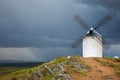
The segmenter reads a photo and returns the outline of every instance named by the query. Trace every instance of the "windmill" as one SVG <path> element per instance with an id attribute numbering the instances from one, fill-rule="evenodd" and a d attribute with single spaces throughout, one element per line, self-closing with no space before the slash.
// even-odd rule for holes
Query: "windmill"
<path id="1" fill-rule="evenodd" d="M 96 31 L 98 30 L 102 27 L 113 18 L 109 15 L 106 16 L 95 24 L 94 26 L 90 28 L 88 24 L 78 15 L 77 14 L 74 18 L 86 31 L 87 29 L 87 33 L 84 34 L 75 41 L 72 43 L 72 48 L 74 48 L 78 47 L 81 42 L 83 41 L 83 57 L 102 57 L 102 47 L 106 49 L 108 49 L 110 47 L 109 43 L 102 38 L 102 36 Z"/>

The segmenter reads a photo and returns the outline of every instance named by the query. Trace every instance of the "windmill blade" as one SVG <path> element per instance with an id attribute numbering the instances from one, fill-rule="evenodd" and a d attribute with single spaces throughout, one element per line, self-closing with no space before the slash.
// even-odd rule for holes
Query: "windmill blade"
<path id="1" fill-rule="evenodd" d="M 102 41 L 99 37 L 101 36 L 97 35 L 95 34 L 97 33 L 92 34 L 94 35 L 97 42 L 102 46 Z"/>
<path id="2" fill-rule="evenodd" d="M 75 48 L 79 46 L 80 42 L 82 42 L 83 38 L 84 38 L 89 34 L 85 34 L 83 35 L 77 39 L 77 40 L 72 43 L 72 48 Z"/>
<path id="3" fill-rule="evenodd" d="M 109 15 L 106 16 L 102 19 L 99 21 L 93 26 L 94 30 L 97 30 L 102 27 L 113 18 Z"/>
<path id="4" fill-rule="evenodd" d="M 102 42 L 103 46 L 105 49 L 109 49 L 110 48 L 110 44 L 103 38 L 102 37 Z"/>
<path id="5" fill-rule="evenodd" d="M 83 28 L 89 30 L 89 25 L 78 15 L 77 14 L 74 18 L 82 27 L 83 25 Z"/>
<path id="6" fill-rule="evenodd" d="M 103 37 L 102 39 L 98 38 L 101 37 L 95 33 L 94 32 L 94 36 L 97 38 L 95 38 L 98 43 L 102 46 L 103 46 L 103 48 L 107 50 L 108 48 L 109 50 L 110 45 L 106 40 L 105 41 Z"/>

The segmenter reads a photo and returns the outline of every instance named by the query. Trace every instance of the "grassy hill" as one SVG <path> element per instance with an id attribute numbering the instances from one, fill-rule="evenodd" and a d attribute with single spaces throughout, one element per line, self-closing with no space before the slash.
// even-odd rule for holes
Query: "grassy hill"
<path id="1" fill-rule="evenodd" d="M 31 68 L 18 71 L 16 71 L 5 76 L 3 76 L 0 80 L 120 80 L 120 59 L 115 59 L 107 57 L 101 58 L 83 58 L 79 56 L 73 56 L 71 57 L 60 57 L 53 60 L 49 62 L 42 64 L 42 65 Z"/>

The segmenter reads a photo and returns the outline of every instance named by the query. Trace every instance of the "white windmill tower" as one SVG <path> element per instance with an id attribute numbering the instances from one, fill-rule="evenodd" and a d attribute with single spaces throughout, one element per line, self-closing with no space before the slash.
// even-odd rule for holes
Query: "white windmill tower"
<path id="1" fill-rule="evenodd" d="M 72 47 L 74 48 L 78 47 L 81 41 L 83 40 L 83 57 L 102 57 L 102 46 L 106 49 L 108 49 L 110 46 L 107 41 L 105 41 L 102 37 L 102 36 L 96 31 L 102 27 L 113 18 L 109 15 L 106 16 L 95 24 L 94 26 L 90 28 L 89 26 L 80 16 L 76 15 L 74 18 L 78 23 L 82 25 L 84 29 L 88 30 L 88 32 L 87 33 L 83 35 L 75 41 L 72 43 Z"/>

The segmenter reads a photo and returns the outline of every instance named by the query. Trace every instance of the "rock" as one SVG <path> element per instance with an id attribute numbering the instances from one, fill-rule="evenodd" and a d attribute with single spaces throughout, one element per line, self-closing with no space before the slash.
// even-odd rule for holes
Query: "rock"
<path id="1" fill-rule="evenodd" d="M 73 80 L 73 78 L 68 74 L 58 74 L 58 77 L 57 75 L 56 80 Z"/>
<path id="2" fill-rule="evenodd" d="M 49 67 L 48 65 L 44 65 L 44 71 L 46 74 L 46 75 L 50 76 L 54 76 L 56 77 L 52 77 L 51 80 L 73 80 L 73 78 L 69 75 L 71 74 L 67 73 L 67 70 L 66 70 L 64 65 L 68 65 L 70 67 L 68 68 L 76 71 L 89 71 L 92 69 L 90 67 L 85 65 L 76 59 L 76 58 L 71 57 L 69 58 L 65 61 L 64 61 L 57 63 L 53 64 L 49 64 Z M 44 77 L 41 73 L 38 67 L 38 70 L 33 74 L 32 75 L 32 76 L 33 79 L 31 80 L 35 80 L 44 78 Z"/>
<path id="3" fill-rule="evenodd" d="M 33 80 L 38 80 L 38 78 L 36 74 L 37 73 L 32 73 L 31 78 Z"/>
<path id="4" fill-rule="evenodd" d="M 106 78 L 104 79 L 107 80 L 115 80 L 110 76 L 112 75 L 106 75 L 102 77 Z"/>
<path id="5" fill-rule="evenodd" d="M 50 73 L 52 76 L 54 72 L 46 65 L 44 66 L 49 72 L 46 72 L 49 74 Z"/>
<path id="6" fill-rule="evenodd" d="M 39 69 L 39 68 L 33 72 L 32 71 L 31 69 L 30 72 L 27 74 L 29 75 L 27 79 L 25 80 L 37 80 L 42 79 L 43 76 L 40 70 Z"/>
<path id="7" fill-rule="evenodd" d="M 90 66 L 86 66 L 82 63 L 79 63 L 81 62 L 76 59 L 71 57 L 67 62 L 73 69 L 73 70 L 78 71 L 78 70 L 91 71 L 92 68 Z"/>
<path id="8" fill-rule="evenodd" d="M 102 72 L 102 70 L 98 69 L 96 69 L 96 72 Z"/>
<path id="9" fill-rule="evenodd" d="M 52 67 L 52 71 L 56 73 L 64 73 L 65 71 L 65 69 L 63 65 L 58 63 Z"/>
<path id="10" fill-rule="evenodd" d="M 60 71 L 61 73 L 65 72 L 65 70 L 64 66 L 58 63 L 59 69 L 60 67 Z"/>
<path id="11" fill-rule="evenodd" d="M 40 70 L 39 71 L 39 67 L 36 73 L 36 75 L 40 78 L 44 77 L 43 76 Z"/>
<path id="12" fill-rule="evenodd" d="M 72 56 L 67 56 L 67 59 L 70 59 L 71 57 Z"/>
<path id="13" fill-rule="evenodd" d="M 43 77 L 42 76 L 40 73 L 36 72 L 37 73 L 32 73 L 31 75 L 31 79 L 33 80 L 37 80 Z"/>

